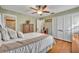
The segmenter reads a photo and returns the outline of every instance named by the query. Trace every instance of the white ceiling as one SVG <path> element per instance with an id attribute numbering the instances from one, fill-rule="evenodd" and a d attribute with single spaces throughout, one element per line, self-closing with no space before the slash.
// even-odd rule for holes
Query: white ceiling
<path id="1" fill-rule="evenodd" d="M 35 5 L 2 5 L 1 7 L 5 9 L 14 11 L 28 15 L 36 17 L 41 17 L 46 16 L 51 14 L 47 14 L 45 13 L 41 16 L 35 13 L 36 14 L 32 14 L 33 10 L 30 9 L 30 7 L 35 7 Z M 77 5 L 48 5 L 48 9 L 52 14 L 52 12 L 56 13 L 70 9 L 77 7 L 79 6 Z"/>

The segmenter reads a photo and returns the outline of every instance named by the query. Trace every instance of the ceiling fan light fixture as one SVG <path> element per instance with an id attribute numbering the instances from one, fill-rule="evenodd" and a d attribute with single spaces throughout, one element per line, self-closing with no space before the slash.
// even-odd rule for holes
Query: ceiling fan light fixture
<path id="1" fill-rule="evenodd" d="M 37 10 L 37 14 L 42 14 L 43 12 L 39 10 L 38 12 Z"/>

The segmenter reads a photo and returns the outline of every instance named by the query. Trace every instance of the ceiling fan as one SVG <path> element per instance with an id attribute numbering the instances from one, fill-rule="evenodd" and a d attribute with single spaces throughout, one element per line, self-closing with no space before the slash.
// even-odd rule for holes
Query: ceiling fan
<path id="1" fill-rule="evenodd" d="M 32 10 L 33 8 L 33 13 L 32 14 L 36 13 L 40 15 L 42 15 L 44 13 L 50 13 L 48 10 L 47 5 L 36 5 L 34 9 L 34 7 L 30 7 Z"/>

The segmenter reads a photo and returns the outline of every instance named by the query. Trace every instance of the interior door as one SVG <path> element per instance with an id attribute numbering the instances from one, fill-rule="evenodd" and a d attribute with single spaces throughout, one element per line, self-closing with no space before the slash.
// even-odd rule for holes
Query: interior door
<path id="1" fill-rule="evenodd" d="M 38 19 L 37 22 L 37 32 L 41 32 L 43 28 L 44 24 L 44 20 L 42 20 Z"/>
<path id="2" fill-rule="evenodd" d="M 72 33 L 77 32 L 79 32 L 79 13 L 75 13 L 77 14 L 73 14 L 72 17 Z"/>
<path id="3" fill-rule="evenodd" d="M 63 30 L 64 18 L 64 16 L 61 16 L 57 17 L 57 21 L 56 19 L 57 23 L 57 38 L 62 39 L 64 38 L 63 33 L 64 35 Z"/>
<path id="4" fill-rule="evenodd" d="M 67 14 L 69 15 L 64 15 L 64 39 L 68 41 L 71 41 L 72 37 L 72 31 L 71 33 L 72 30 L 68 28 L 71 28 L 72 26 L 72 14 Z"/>

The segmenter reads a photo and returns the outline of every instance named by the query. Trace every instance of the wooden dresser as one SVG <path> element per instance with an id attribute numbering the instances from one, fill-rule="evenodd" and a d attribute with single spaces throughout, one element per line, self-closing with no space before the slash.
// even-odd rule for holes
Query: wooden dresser
<path id="1" fill-rule="evenodd" d="M 76 33 L 72 35 L 72 52 L 75 53 L 79 53 L 79 34 Z"/>
<path id="2" fill-rule="evenodd" d="M 32 24 L 23 24 L 23 33 L 27 33 L 35 31 L 34 30 L 34 25 Z"/>

